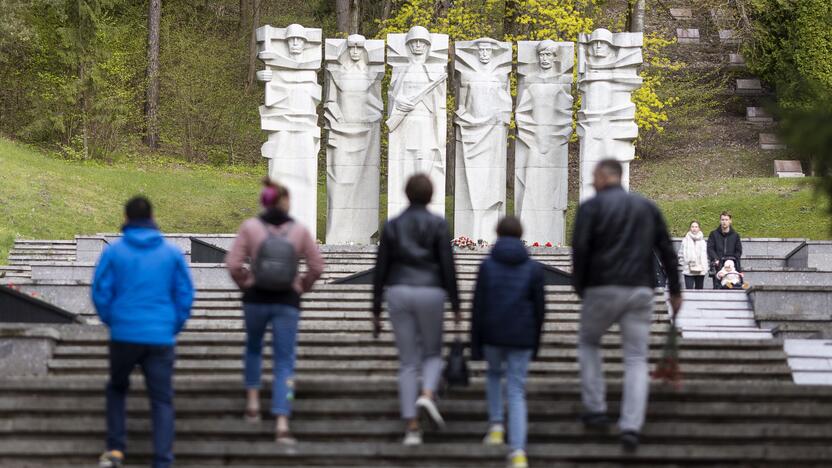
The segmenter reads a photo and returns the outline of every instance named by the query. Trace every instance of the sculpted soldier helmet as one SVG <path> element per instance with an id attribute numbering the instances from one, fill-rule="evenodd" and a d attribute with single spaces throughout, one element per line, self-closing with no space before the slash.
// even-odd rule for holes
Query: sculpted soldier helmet
<path id="1" fill-rule="evenodd" d="M 548 51 L 554 53 L 556 52 L 557 46 L 556 42 L 547 38 L 546 40 L 540 41 L 537 46 L 537 52 L 539 53 L 544 51 Z"/>
<path id="2" fill-rule="evenodd" d="M 347 41 L 347 47 L 355 47 L 364 48 L 366 39 L 363 35 L 358 34 L 353 34 L 348 36 Z"/>
<path id="3" fill-rule="evenodd" d="M 594 42 L 599 41 L 605 42 L 613 46 L 613 33 L 606 29 L 600 28 L 593 31 L 590 37 L 590 42 Z"/>
<path id="4" fill-rule="evenodd" d="M 415 40 L 422 40 L 431 45 L 431 36 L 429 31 L 425 28 L 421 26 L 414 26 L 407 32 L 405 43 L 409 43 Z"/>
<path id="5" fill-rule="evenodd" d="M 286 29 L 286 39 L 295 38 L 301 38 L 306 40 L 305 28 L 299 24 L 290 24 Z"/>

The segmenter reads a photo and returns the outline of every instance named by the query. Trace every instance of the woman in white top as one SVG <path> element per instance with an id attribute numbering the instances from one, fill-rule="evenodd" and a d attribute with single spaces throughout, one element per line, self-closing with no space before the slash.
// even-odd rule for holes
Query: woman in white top
<path id="1" fill-rule="evenodd" d="M 700 228 L 699 222 L 695 220 L 691 222 L 689 230 L 683 239 L 679 253 L 679 261 L 683 271 L 686 289 L 703 289 L 704 281 L 708 271 L 707 243 Z"/>

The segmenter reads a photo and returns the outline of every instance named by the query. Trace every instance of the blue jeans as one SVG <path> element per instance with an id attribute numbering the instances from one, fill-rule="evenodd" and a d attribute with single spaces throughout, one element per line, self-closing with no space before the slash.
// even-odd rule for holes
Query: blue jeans
<path id="1" fill-rule="evenodd" d="M 488 402 L 489 420 L 490 424 L 502 424 L 504 419 L 503 410 L 502 379 L 506 376 L 506 389 L 509 416 L 508 429 L 509 444 L 512 450 L 525 450 L 527 435 L 527 412 L 525 386 L 529 363 L 532 357 L 533 350 L 484 345 L 484 356 L 488 364 L 486 389 Z"/>
<path id="2" fill-rule="evenodd" d="M 172 379 L 175 356 L 174 346 L 145 345 L 121 342 L 111 342 L 109 346 L 110 378 L 106 388 L 107 424 L 107 450 L 126 451 L 126 398 L 129 388 L 129 377 L 136 364 L 141 367 L 151 405 L 152 423 L 152 436 L 154 449 L 153 468 L 162 468 L 172 466 L 174 458 L 173 454 L 174 424 L 175 416 L 174 412 Z"/>
<path id="3" fill-rule="evenodd" d="M 245 385 L 247 389 L 259 389 L 261 384 L 262 343 L 266 329 L 271 322 L 272 328 L 273 363 L 272 414 L 288 417 L 291 413 L 291 401 L 294 397 L 294 386 L 293 382 L 297 333 L 300 312 L 297 307 L 281 304 L 244 303 L 245 326 L 247 335 L 244 362 L 244 370 Z"/>

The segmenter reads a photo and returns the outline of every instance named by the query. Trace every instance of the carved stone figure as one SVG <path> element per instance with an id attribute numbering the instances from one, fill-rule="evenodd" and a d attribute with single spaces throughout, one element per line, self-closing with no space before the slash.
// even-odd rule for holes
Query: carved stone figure
<path id="1" fill-rule="evenodd" d="M 383 113 L 383 103 L 381 97 L 381 80 L 384 74 L 384 40 L 366 40 L 362 35 L 352 35 L 345 39 L 326 39 L 326 81 L 324 102 L 326 125 L 328 130 L 327 149 L 327 186 L 328 208 L 326 238 L 327 244 L 368 244 L 378 229 L 379 215 L 379 203 L 380 123 Z"/>
<path id="2" fill-rule="evenodd" d="M 564 215 L 567 208 L 568 180 L 568 142 L 572 132 L 572 110 L 573 100 L 571 92 L 574 62 L 574 43 L 545 41 L 518 41 L 518 86 L 515 118 L 517 133 L 515 172 L 515 210 L 524 227 L 523 239 L 532 242 L 564 242 L 565 229 Z"/>
<path id="3" fill-rule="evenodd" d="M 427 174 L 433 182 L 434 192 L 432 203 L 427 207 L 434 213 L 444 216 L 446 159 L 445 152 L 447 126 L 446 119 L 446 90 L 448 47 L 448 36 L 443 34 L 431 34 L 424 27 L 415 26 L 406 34 L 387 34 L 388 57 L 387 62 L 393 68 L 388 101 L 389 114 L 387 125 L 389 130 L 388 167 L 388 217 L 394 217 L 409 205 L 403 190 L 407 180 L 412 175 L 419 172 Z"/>
<path id="4" fill-rule="evenodd" d="M 265 82 L 265 102 L 260 108 L 261 128 L 269 133 L 268 140 L 262 147 L 262 155 L 269 159 L 269 176 L 287 186 L 291 193 L 291 215 L 306 226 L 312 233 L 316 233 L 317 205 L 317 157 L 320 145 L 320 130 L 317 125 L 317 106 L 321 99 L 321 87 L 317 82 L 317 71 L 321 65 L 321 29 L 306 28 L 296 23 L 284 28 L 274 28 L 267 25 L 257 29 L 258 58 L 265 63 L 266 69 L 257 73 L 258 80 Z"/>
<path id="5" fill-rule="evenodd" d="M 597 29 L 591 35 L 579 34 L 578 70 L 579 76 L 578 86 L 582 96 L 582 105 L 578 118 L 578 133 L 581 138 L 580 147 L 581 171 L 581 201 L 595 194 L 592 185 L 592 172 L 599 161 L 605 159 L 617 159 L 624 167 L 622 183 L 626 190 L 629 186 L 629 164 L 634 158 L 635 153 L 634 142 L 638 135 L 638 128 L 635 122 L 635 105 L 631 99 L 632 92 L 641 86 L 642 80 L 638 75 L 638 69 L 642 62 L 643 33 L 612 33 L 605 29 Z"/>
<path id="6" fill-rule="evenodd" d="M 457 108 L 455 112 L 456 136 L 456 152 L 454 210 L 455 236 L 468 236 L 474 239 L 482 239 L 490 242 L 496 238 L 495 229 L 500 217 L 505 212 L 506 184 L 506 140 L 512 105 L 509 77 L 511 71 L 512 49 L 510 42 L 499 42 L 487 37 L 471 41 L 458 41 L 455 45 L 455 71 L 458 75 Z"/>

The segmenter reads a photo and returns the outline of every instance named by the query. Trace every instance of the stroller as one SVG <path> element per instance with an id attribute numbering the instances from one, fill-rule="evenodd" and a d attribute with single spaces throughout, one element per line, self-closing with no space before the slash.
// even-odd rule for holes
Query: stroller
<path id="1" fill-rule="evenodd" d="M 721 278 L 718 277 L 718 272 L 724 268 L 726 262 L 730 260 L 733 262 L 735 270 L 742 276 L 742 271 L 740 259 L 734 256 L 726 256 L 721 258 L 717 266 L 712 264 L 708 274 L 713 278 L 713 289 L 727 289 L 721 285 Z M 746 283 L 742 282 L 740 284 L 742 288 L 746 288 Z"/>

